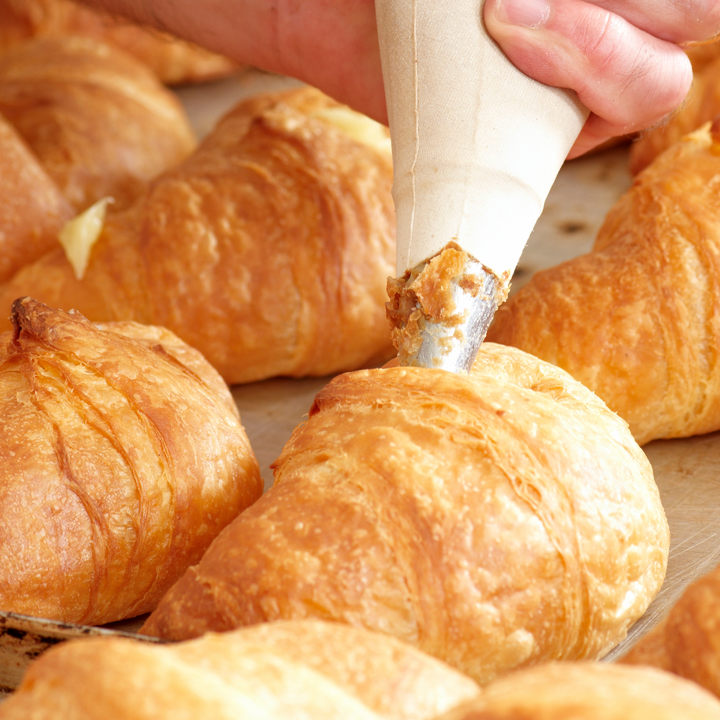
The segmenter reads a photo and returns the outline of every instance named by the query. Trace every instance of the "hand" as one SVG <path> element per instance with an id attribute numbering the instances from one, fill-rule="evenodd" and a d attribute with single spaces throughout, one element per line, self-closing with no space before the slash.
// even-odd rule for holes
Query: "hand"
<path id="1" fill-rule="evenodd" d="M 578 156 L 612 136 L 629 134 L 656 124 L 682 104 L 692 81 L 690 62 L 677 44 L 708 39 L 720 31 L 720 2 L 710 0 L 487 0 L 483 14 L 489 32 L 513 63 L 530 76 L 546 84 L 574 89 L 591 114 L 569 157 Z M 387 119 L 375 22 L 374 0 L 204 0 L 84 0 L 89 4 L 118 12 L 179 35 L 252 66 L 298 78 L 384 123 Z"/>
<path id="2" fill-rule="evenodd" d="M 610 137 L 632 133 L 655 125 L 681 105 L 690 87 L 692 76 L 690 63 L 678 44 L 711 38 L 720 31 L 720 3 L 710 0 L 487 0 L 483 11 L 487 29 L 513 63 L 526 74 L 548 85 L 574 89 L 591 114 L 569 157 L 580 155 Z"/>
<path id="3" fill-rule="evenodd" d="M 201 0 L 80 0 L 87 5 L 127 17 L 194 42 L 206 48 L 226 55 L 246 65 L 299 79 L 320 89 L 332 97 L 386 124 L 387 118 L 376 25 L 374 0 Z"/>

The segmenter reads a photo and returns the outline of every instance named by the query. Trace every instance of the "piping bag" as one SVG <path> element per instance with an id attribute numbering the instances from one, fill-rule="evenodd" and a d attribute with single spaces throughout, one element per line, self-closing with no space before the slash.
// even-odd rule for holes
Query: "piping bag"
<path id="1" fill-rule="evenodd" d="M 401 364 L 468 373 L 499 304 L 507 298 L 511 278 L 557 174 L 589 114 L 573 92 L 543 85 L 527 77 L 510 62 L 487 33 L 482 18 L 484 0 L 375 0 L 382 66 L 391 136 L 394 172 L 393 191 L 397 222 L 397 278 L 389 279 L 387 312 Z"/>

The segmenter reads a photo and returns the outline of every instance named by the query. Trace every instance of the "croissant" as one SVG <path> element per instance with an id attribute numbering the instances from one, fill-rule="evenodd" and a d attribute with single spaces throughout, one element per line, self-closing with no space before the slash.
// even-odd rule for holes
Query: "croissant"
<path id="1" fill-rule="evenodd" d="M 713 43 L 709 45 L 699 46 L 688 50 L 694 68 L 692 88 L 684 105 L 666 122 L 644 133 L 630 146 L 629 157 L 629 169 L 633 175 L 643 170 L 660 154 L 687 134 L 697 129 L 705 123 L 713 120 L 720 111 L 720 43 Z"/>
<path id="2" fill-rule="evenodd" d="M 227 386 L 201 356 L 165 329 L 124 323 L 95 326 L 76 312 L 64 313 L 25 297 L 13 303 L 13 330 L 0 338 L 0 531 L 0 610 L 71 622 L 101 624 L 148 612 L 188 565 L 195 563 L 219 531 L 263 492 L 259 470 Z"/>
<path id="3" fill-rule="evenodd" d="M 331 619 L 390 633 L 447 662 L 483 684 L 512 668 L 554 658 L 598 657 L 613 647 L 642 613 L 663 581 L 669 534 L 649 463 L 621 420 L 567 374 L 520 351 L 484 343 L 471 377 L 433 369 L 389 367 L 336 376 L 316 397 L 307 423 L 297 428 L 275 464 L 275 486 L 220 534 L 197 565 L 188 569 L 151 614 L 140 632 L 174 641 L 264 621 L 310 617 Z"/>
<path id="4" fill-rule="evenodd" d="M 195 718 L 229 719 L 306 717 L 326 720 L 428 720 L 479 693 L 479 687 L 468 678 L 415 649 L 388 636 L 335 623 L 316 621 L 297 621 L 268 624 L 170 646 L 117 638 L 89 639 L 65 643 L 44 653 L 28 670 L 18 691 L 0 706 L 1 720 L 25 719 L 82 720 L 113 718 L 124 720 Z"/>
<path id="5" fill-rule="evenodd" d="M 688 586 L 666 618 L 641 639 L 620 662 L 631 664 L 653 665 L 693 681 L 720 697 L 720 566 L 713 571 Z"/>
<path id="6" fill-rule="evenodd" d="M 81 36 L 101 41 L 127 52 L 146 65 L 165 83 L 170 84 L 205 81 L 228 75 L 237 69 L 237 65 L 231 60 L 166 34 L 142 27 L 127 21 L 67 0 L 0 0 L 0 53 L 30 39 L 37 37 L 56 37 Z"/>
<path id="7" fill-rule="evenodd" d="M 484 689 L 482 694 L 448 711 L 437 720 L 707 720 L 716 720 L 720 715 L 720 703 L 711 695 L 694 684 L 653 668 L 624 666 L 601 663 L 582 662 L 578 663 L 557 662 L 519 671 L 497 681 Z"/>
<path id="8" fill-rule="evenodd" d="M 600 396 L 608 406 L 626 420 L 640 445 L 656 438 L 684 437 L 720 429 L 720 366 L 714 358 L 720 335 L 720 204 L 714 184 L 720 170 L 720 124 L 716 122 L 692 134 L 668 150 L 638 177 L 629 191 L 612 207 L 598 233 L 592 252 L 538 273 L 500 308 L 486 338 L 492 341 L 515 346 L 561 367 Z"/>
<path id="9" fill-rule="evenodd" d="M 91 254 L 83 280 L 78 280 L 61 248 L 24 268 L 0 290 L 0 304 L 26 293 L 56 307 L 76 308 L 92 320 L 128 319 L 167 327 L 204 354 L 229 383 L 247 382 L 275 375 L 327 375 L 389 358 L 393 349 L 384 310 L 386 280 L 394 268 L 394 212 L 391 195 L 392 174 L 387 129 L 335 103 L 317 91 L 307 88 L 240 102 L 186 162 L 157 179 L 144 197 L 126 212 L 109 219 Z"/>
<path id="10" fill-rule="evenodd" d="M 49 250 L 57 246 L 57 237 L 60 230 L 73 215 L 73 210 L 58 188 L 13 128 L 0 115 L 0 196 L 3 200 L 0 204 L 0 282 L 7 280 L 22 266 L 40 257 Z"/>
<path id="11" fill-rule="evenodd" d="M 713 40 L 690 44 L 684 47 L 685 52 L 691 63 L 694 72 L 701 70 L 717 58 L 720 57 L 720 42 L 717 38 Z"/>
<path id="12" fill-rule="evenodd" d="M 22 137 L 72 206 L 79 212 L 104 196 L 113 196 L 116 210 L 127 206 L 142 192 L 151 178 L 185 158 L 195 148 L 195 140 L 187 117 L 178 99 L 143 66 L 127 55 L 89 38 L 42 38 L 0 55 L 0 112 Z"/>

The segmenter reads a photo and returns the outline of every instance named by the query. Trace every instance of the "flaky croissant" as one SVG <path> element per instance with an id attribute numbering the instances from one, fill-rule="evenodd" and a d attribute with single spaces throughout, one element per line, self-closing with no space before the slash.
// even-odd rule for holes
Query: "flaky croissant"
<path id="1" fill-rule="evenodd" d="M 258 498 L 262 490 L 259 469 L 227 387 L 201 355 L 164 329 L 125 323 L 94 326 L 77 313 L 64 313 L 25 297 L 13 304 L 14 331 L 0 337 L 0 610 L 72 622 L 100 624 L 147 612 L 188 565 L 197 561 L 214 536 L 241 511 Z"/>
<path id="2" fill-rule="evenodd" d="M 499 309 L 487 337 L 492 341 L 513 345 L 561 367 L 598 394 L 615 411 L 626 420 L 640 445 L 656 438 L 682 437 L 711 432 L 720 428 L 720 365 L 716 357 L 720 336 L 720 199 L 716 186 L 720 165 L 720 124 L 716 121 L 674 145 L 637 177 L 632 187 L 610 210 L 598 234 L 592 252 L 537 274 Z"/>
<path id="3" fill-rule="evenodd" d="M 634 646 L 629 653 L 622 658 L 621 662 L 631 664 L 652 665 L 671 672 L 693 681 L 720 697 L 720 567 L 689 585 L 667 616 Z"/>
<path id="4" fill-rule="evenodd" d="M 109 219 L 91 254 L 85 276 L 79 281 L 61 248 L 26 267 L 0 290 L 0 305 L 26 293 L 57 307 L 76 308 L 92 320 L 130 319 L 165 326 L 202 352 L 230 384 L 279 375 L 323 375 L 359 367 L 379 356 L 386 360 L 392 349 L 384 308 L 386 279 L 394 270 L 394 212 L 391 195 L 391 160 L 389 152 L 350 135 L 347 125 L 363 127 L 371 122 L 309 88 L 250 99 L 237 106 L 184 164 L 157 179 L 144 198 L 126 212 Z M 372 126 L 385 139 L 388 129 Z"/>
<path id="5" fill-rule="evenodd" d="M 0 0 L 0 53 L 36 37 L 57 37 L 82 36 L 101 41 L 127 52 L 146 65 L 164 82 L 170 84 L 203 81 L 227 75 L 237 69 L 237 65 L 228 59 L 168 35 L 142 27 L 68 0 Z"/>
<path id="6" fill-rule="evenodd" d="M 720 716 L 720 702 L 696 685 L 656 669 L 587 662 L 575 663 L 562 662 L 547 664 L 519 671 L 497 681 L 484 689 L 481 695 L 449 711 L 437 720 L 717 720 Z"/>
<path id="7" fill-rule="evenodd" d="M 198 565 L 190 568 L 149 617 L 141 632 L 169 639 L 183 639 L 274 619 L 312 617 L 338 620 L 393 634 L 440 658 L 483 683 L 512 668 L 552 658 L 597 657 L 613 647 L 647 606 L 664 578 L 669 534 L 649 463 L 619 418 L 565 373 L 522 352 L 485 343 L 470 377 L 439 370 L 400 367 L 360 371 L 336 377 L 316 398 L 307 423 L 297 428 L 275 465 L 275 486 L 217 537 Z"/>
<path id="8" fill-rule="evenodd" d="M 0 116 L 0 217 L 0 282 L 8 280 L 20 267 L 39 258 L 49 250 L 57 247 L 59 230 L 73 217 L 73 210 L 56 185 L 14 129 Z"/>
<path id="9" fill-rule="evenodd" d="M 195 139 L 187 117 L 178 99 L 143 66 L 132 58 L 99 42 L 86 38 L 41 38 L 0 55 L 0 112 L 22 137 L 75 210 L 83 210 L 102 197 L 113 196 L 115 210 L 127 206 L 143 191 L 148 181 L 186 157 L 195 148 Z"/>
<path id="10" fill-rule="evenodd" d="M 629 169 L 632 174 L 636 174 L 644 169 L 660 154 L 687 134 L 694 131 L 720 113 L 720 42 L 705 46 L 700 46 L 689 52 L 694 68 L 693 86 L 683 106 L 668 120 L 661 125 L 643 133 L 630 147 L 629 156 Z"/>
<path id="11" fill-rule="evenodd" d="M 217 720 L 307 718 L 322 720 L 428 720 L 477 695 L 479 688 L 468 678 L 410 646 L 387 636 L 340 624 L 317 621 L 296 621 L 267 624 L 220 635 L 211 634 L 187 643 L 162 645 L 115 638 L 92 639 L 70 642 L 49 650 L 29 668 L 18 691 L 0 706 L 0 719 L 106 720 L 155 720 L 185 718 L 213 718 Z"/>

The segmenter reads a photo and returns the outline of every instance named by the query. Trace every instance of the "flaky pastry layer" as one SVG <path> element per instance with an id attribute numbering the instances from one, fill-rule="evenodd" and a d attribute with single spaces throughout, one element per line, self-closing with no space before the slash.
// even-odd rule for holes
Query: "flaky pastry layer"
<path id="1" fill-rule="evenodd" d="M 0 177 L 0 282 L 6 281 L 23 266 L 37 259 L 47 252 L 57 247 L 57 237 L 60 230 L 74 215 L 73 209 L 35 156 L 12 126 L 0 114 L 0 156 L 2 164 Z"/>
<path id="2" fill-rule="evenodd" d="M 640 445 L 656 438 L 684 437 L 720 429 L 720 199 L 716 188 L 720 174 L 720 123 L 713 123 L 688 136 L 667 151 L 637 177 L 631 189 L 611 208 L 598 234 L 592 252 L 538 273 L 499 309 L 487 337 L 492 341 L 515 346 L 561 367 L 599 395 L 609 407 L 626 420 Z"/>
<path id="3" fill-rule="evenodd" d="M 114 17 L 70 0 L 0 0 L 0 54 L 35 37 L 58 37 L 81 36 L 100 41 L 125 51 L 148 66 L 164 83 L 173 84 L 204 81 L 228 75 L 237 69 L 237 65 L 228 59 L 161 32 L 139 26 L 119 17 Z"/>
<path id="4" fill-rule="evenodd" d="M 627 628 L 642 614 L 663 581 L 669 534 L 649 463 L 621 420 L 567 374 L 520 351 L 484 343 L 471 377 L 438 370 L 393 367 L 339 375 L 318 395 L 306 423 L 298 427 L 275 464 L 275 486 L 225 530 L 204 555 L 165 596 L 142 630 L 162 638 L 181 639 L 273 619 L 313 617 L 338 620 L 399 636 L 485 683 L 512 668 L 555 658 L 599 657 L 624 638 Z"/>
<path id="5" fill-rule="evenodd" d="M 177 98 L 142 64 L 118 50 L 92 39 L 74 37 L 41 38 L 22 44 L 0 56 L 0 112 L 22 137 L 72 206 L 79 212 L 104 196 L 113 196 L 115 210 L 128 206 L 141 193 L 152 178 L 183 160 L 195 147 L 195 139 L 186 114 Z"/>
<path id="6" fill-rule="evenodd" d="M 285 718 L 316 718 L 320 720 L 429 720 L 480 692 L 471 679 L 392 637 L 340 624 L 314 620 L 271 623 L 220 635 L 212 634 L 188 643 L 161 645 L 117 639 L 96 639 L 67 643 L 44 654 L 28 671 L 19 690 L 0 707 L 1 720 L 21 719 L 86 720 L 112 717 L 118 720 L 155 720 L 183 718 L 214 718 L 218 720 Z"/>
<path id="7" fill-rule="evenodd" d="M 227 387 L 202 356 L 167 330 L 125 322 L 95 326 L 77 313 L 56 311 L 26 297 L 13 305 L 14 332 L 0 337 L 0 610 L 71 622 L 101 624 L 148 612 L 188 565 L 196 562 L 219 531 L 262 494 L 260 472 Z"/>
<path id="8" fill-rule="evenodd" d="M 0 290 L 0 305 L 26 293 L 56 307 L 75 308 L 94 321 L 128 319 L 167 327 L 204 354 L 230 384 L 280 375 L 325 375 L 363 366 L 393 353 L 384 311 L 386 278 L 393 272 L 395 227 L 391 191 L 392 175 L 390 155 L 350 136 L 344 130 L 314 115 L 339 105 L 315 90 L 307 89 L 267 95 L 238 104 L 186 162 L 158 178 L 140 201 L 126 212 L 110 218 L 92 251 L 84 278 L 79 281 L 61 249 L 24 268 Z"/>
<path id="9" fill-rule="evenodd" d="M 438 720 L 677 720 L 714 720 L 720 716 L 720 702 L 695 684 L 654 668 L 583 662 L 575 663 L 555 662 L 513 673 L 485 688 L 482 694 L 441 716 Z"/>

